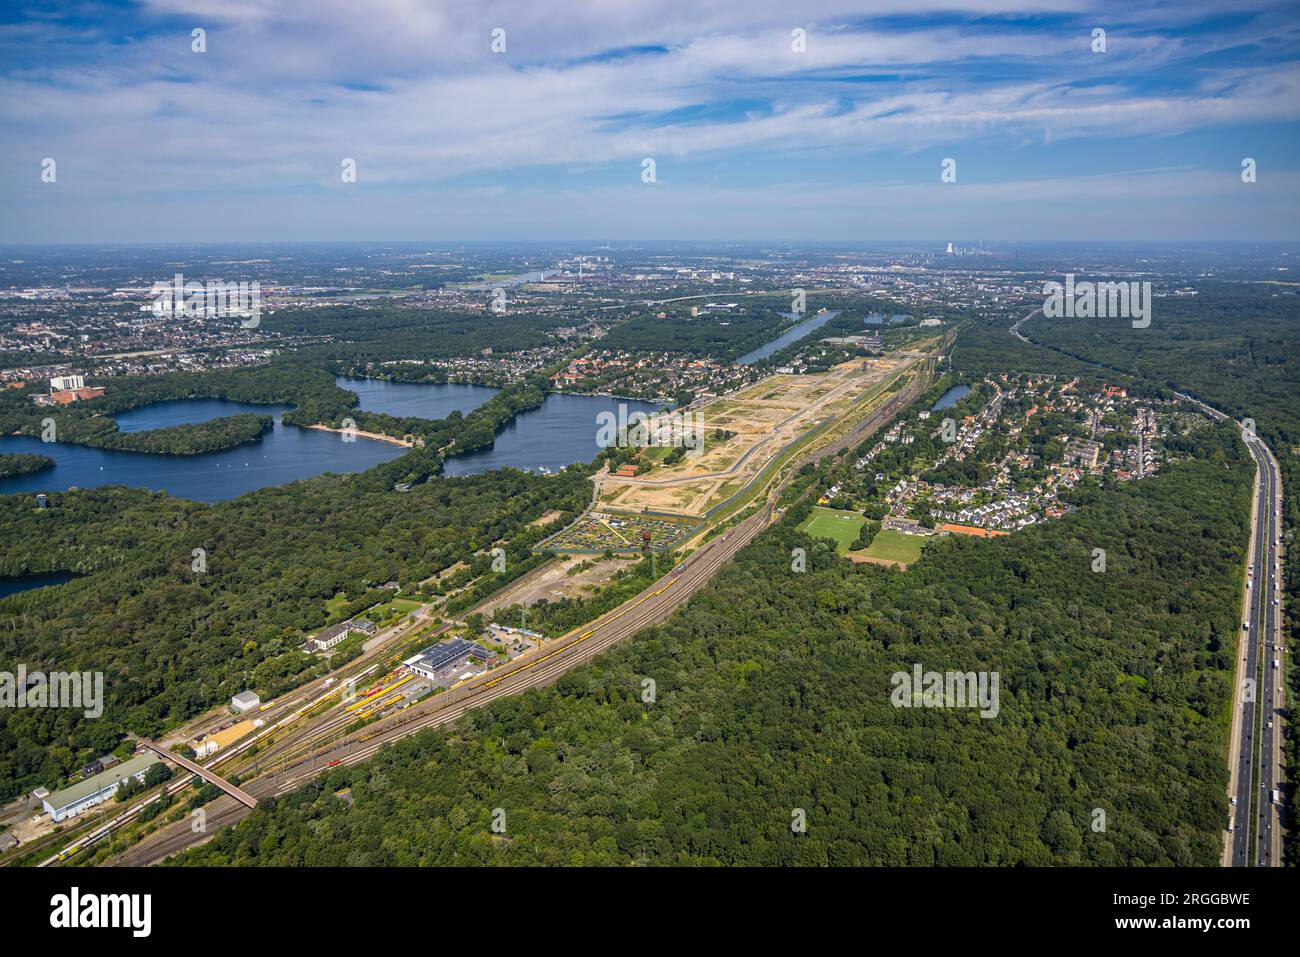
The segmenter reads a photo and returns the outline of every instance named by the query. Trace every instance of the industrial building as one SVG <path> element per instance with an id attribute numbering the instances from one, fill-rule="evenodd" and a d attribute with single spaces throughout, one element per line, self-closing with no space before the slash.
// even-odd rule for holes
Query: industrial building
<path id="1" fill-rule="evenodd" d="M 262 719 L 245 719 L 225 729 L 210 735 L 197 742 L 193 747 L 196 757 L 202 759 L 232 744 L 251 733 L 265 723 Z"/>
<path id="2" fill-rule="evenodd" d="M 161 760 L 151 752 L 134 757 L 110 769 L 83 780 L 65 789 L 48 795 L 42 803 L 54 822 L 60 822 L 112 797 L 123 782 L 133 777 L 142 782 L 148 770 Z"/>
<path id="3" fill-rule="evenodd" d="M 244 712 L 260 706 L 260 698 L 254 691 L 248 690 L 239 693 L 231 698 L 231 705 L 236 711 Z"/>
<path id="4" fill-rule="evenodd" d="M 880 336 L 849 335 L 840 337 L 827 337 L 820 341 L 834 347 L 859 349 L 878 354 L 884 352 L 886 345 Z"/>
<path id="5" fill-rule="evenodd" d="M 83 386 L 75 389 L 55 390 L 48 394 L 37 394 L 31 397 L 37 405 L 47 406 L 56 405 L 67 405 L 80 401 L 101 397 L 105 394 L 105 387 L 101 386 L 89 387 Z"/>
<path id="6" fill-rule="evenodd" d="M 449 677 L 455 671 L 471 658 L 486 662 L 496 659 L 494 653 L 476 643 L 460 638 L 429 647 L 403 663 L 415 673 L 430 680 L 437 680 Z"/>

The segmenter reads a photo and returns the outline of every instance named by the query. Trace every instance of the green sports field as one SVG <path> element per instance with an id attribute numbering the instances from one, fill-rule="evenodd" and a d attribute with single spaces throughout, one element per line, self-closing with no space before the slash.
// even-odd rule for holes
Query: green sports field
<path id="1" fill-rule="evenodd" d="M 812 537 L 835 539 L 837 545 L 837 551 L 841 554 L 847 553 L 849 547 L 857 537 L 865 519 L 860 513 L 819 507 L 814 508 L 812 515 L 799 527 Z"/>
<path id="2" fill-rule="evenodd" d="M 870 546 L 860 554 L 872 558 L 909 564 L 919 559 L 926 538 L 905 534 L 889 529 L 880 529 L 874 537 Z"/>

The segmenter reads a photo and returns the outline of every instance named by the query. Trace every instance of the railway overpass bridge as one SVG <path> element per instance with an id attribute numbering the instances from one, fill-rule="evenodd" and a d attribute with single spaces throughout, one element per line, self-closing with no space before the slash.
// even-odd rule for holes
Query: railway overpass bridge
<path id="1" fill-rule="evenodd" d="M 166 750 L 154 742 L 140 738 L 139 743 L 152 750 L 159 755 L 176 763 L 187 771 L 218 787 L 227 794 L 250 808 L 256 807 L 258 800 L 245 791 L 231 784 L 217 774 L 174 752 Z"/>

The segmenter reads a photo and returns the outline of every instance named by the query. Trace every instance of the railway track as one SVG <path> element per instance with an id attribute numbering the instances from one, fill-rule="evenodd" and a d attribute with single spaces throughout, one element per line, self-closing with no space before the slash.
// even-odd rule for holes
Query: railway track
<path id="1" fill-rule="evenodd" d="M 771 509 L 767 507 L 728 533 L 732 547 L 712 550 L 706 560 L 688 569 L 695 572 L 691 579 L 669 577 L 656 583 L 657 588 L 647 594 L 644 607 L 634 607 L 625 619 L 596 625 L 536 659 L 522 662 L 509 672 L 497 675 L 435 711 L 412 716 L 404 715 L 402 720 L 357 739 L 358 747 L 346 743 L 327 754 L 339 753 L 338 761 L 347 766 L 369 759 L 385 745 L 420 730 L 453 722 L 473 708 L 529 688 L 543 686 L 642 629 L 665 620 L 685 598 L 660 602 L 648 601 L 681 584 L 678 593 L 687 597 L 705 583 L 721 565 L 752 539 L 770 521 Z M 284 793 L 315 774 L 315 769 L 289 777 L 276 793 Z"/>
<path id="2" fill-rule="evenodd" d="M 774 485 L 761 509 L 694 553 L 681 570 L 664 576 L 636 599 L 557 640 L 558 644 L 483 675 L 472 682 L 376 722 L 331 745 L 326 745 L 279 772 L 265 774 L 241 785 L 258 800 L 285 795 L 335 767 L 355 765 L 374 757 L 383 747 L 426 729 L 454 723 L 469 711 L 504 697 L 549 684 L 564 674 L 648 626 L 661 623 L 772 521 L 773 503 L 798 469 L 791 468 L 787 477 Z M 196 837 L 185 819 L 151 836 L 110 863 L 115 865 L 144 866 L 205 841 L 219 828 L 238 822 L 250 809 L 224 795 L 207 805 L 206 831 Z M 810 451 L 799 463 L 816 462 L 859 442 L 920 395 L 925 376 L 920 376 L 843 436 L 827 445 Z M 333 716 L 326 724 L 310 726 L 272 747 L 253 767 L 268 767 L 296 755 L 297 751 L 283 750 L 329 733 L 356 719 L 351 714 Z"/>

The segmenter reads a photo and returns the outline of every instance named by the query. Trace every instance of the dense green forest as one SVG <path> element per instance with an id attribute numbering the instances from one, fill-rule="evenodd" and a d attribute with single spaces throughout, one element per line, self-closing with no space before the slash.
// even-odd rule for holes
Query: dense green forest
<path id="1" fill-rule="evenodd" d="M 1198 431 L 1183 450 L 1197 458 L 1116 490 L 1081 489 L 1079 513 L 998 540 L 939 540 L 906 572 L 848 563 L 795 529 L 804 512 L 797 505 L 675 616 L 546 689 L 495 703 L 448 731 L 428 732 L 258 811 L 186 862 L 285 864 L 482 863 L 965 863 L 1214 864 L 1224 817 L 1226 714 L 1252 464 L 1230 428 Z M 59 410 L 39 410 L 13 389 L 0 396 L 0 430 L 26 430 L 53 413 L 64 436 L 153 443 L 152 452 L 237 439 L 256 414 L 148 433 L 117 433 L 112 414 L 168 398 L 207 397 L 292 406 L 286 424 L 342 426 L 417 439 L 417 448 L 360 476 L 322 476 L 210 506 L 118 487 L 54 494 L 45 513 L 0 496 L 0 576 L 67 570 L 86 575 L 58 588 L 0 598 L 0 667 L 105 670 L 107 721 L 51 710 L 0 713 L 0 799 L 61 778 L 115 745 L 124 729 L 152 735 L 248 686 L 272 696 L 322 669 L 297 649 L 303 633 L 340 618 L 324 602 L 343 594 L 346 615 L 368 606 L 388 579 L 426 595 L 468 585 L 448 606 L 458 612 L 542 560 L 529 551 L 550 529 L 527 524 L 551 508 L 571 518 L 591 496 L 580 466 L 549 480 L 508 471 L 455 480 L 438 477 L 444 458 L 488 445 L 513 416 L 544 401 L 544 378 L 511 385 L 473 412 L 436 421 L 364 412 L 333 375 L 393 360 L 529 348 L 575 317 L 557 314 L 477 318 L 369 306 L 310 313 L 310 332 L 338 337 L 253 369 L 110 381 L 109 395 Z M 1158 396 L 1175 387 L 1258 422 L 1294 485 L 1300 426 L 1293 297 L 1266 287 L 1208 287 L 1202 297 L 1159 299 L 1150 329 L 1035 319 L 1023 331 L 1054 349 L 1018 342 L 1001 325 L 965 324 L 952 368 L 966 382 L 990 372 L 1051 372 Z M 928 669 L 997 670 L 1003 694 L 1000 716 L 890 706 L 888 676 L 919 661 Z M 790 301 L 775 297 L 736 316 L 669 316 L 670 348 L 734 358 L 778 333 Z M 636 566 L 597 599 L 533 608 L 530 623 L 558 632 L 646 583 L 651 570 Z M 601 346 L 664 348 L 664 321 L 635 318 L 612 331 Z M 308 319 L 283 310 L 267 321 L 284 332 L 306 333 Z M 510 572 L 492 576 L 485 548 L 506 545 Z M 438 585 L 417 583 L 463 560 L 469 566 Z M 493 807 L 508 811 L 506 838 L 487 828 Z M 808 572 L 789 572 L 793 547 L 809 548 Z M 828 322 L 823 335 L 849 331 L 861 312 Z M 808 833 L 791 834 L 792 809 L 807 811 Z M 1108 572 L 1089 572 L 1095 547 L 1107 549 Z M 659 686 L 654 705 L 639 700 L 644 676 Z M 829 465 L 800 474 L 800 488 L 827 475 Z M 191 571 L 193 549 L 205 549 L 207 573 Z M 1105 810 L 1107 830 L 1092 831 L 1093 809 Z M 332 797 L 346 783 L 356 806 Z"/>
<path id="2" fill-rule="evenodd" d="M 776 338 L 797 323 L 792 313 L 793 295 L 733 296 L 719 292 L 714 300 L 696 296 L 687 301 L 665 305 L 662 319 L 656 311 L 634 316 L 614 328 L 600 343 L 601 347 L 637 351 L 667 350 L 701 356 L 712 356 L 723 362 L 731 362 Z M 864 317 L 871 312 L 897 312 L 903 308 L 894 301 L 835 291 L 809 289 L 805 294 L 805 312 L 797 321 L 809 320 L 822 308 L 841 312 L 807 335 L 821 337 L 880 332 L 880 328 L 864 325 Z M 770 365 L 781 364 L 800 349 L 801 338 L 765 360 Z M 707 311 L 703 308 L 709 301 L 738 303 L 736 309 Z M 702 308 L 698 316 L 689 315 L 693 305 Z"/>
<path id="3" fill-rule="evenodd" d="M 1125 322 L 1034 318 L 1021 329 L 1025 336 L 1051 349 L 1021 345 L 1008 335 L 986 327 L 975 335 L 997 347 L 1006 346 L 1012 355 L 1027 351 L 1053 363 L 1072 363 L 1075 357 L 1134 374 L 1204 400 L 1237 418 L 1254 418 L 1259 435 L 1271 446 L 1282 472 L 1287 551 L 1293 550 L 1300 517 L 1300 506 L 1295 491 L 1300 485 L 1300 301 L 1292 287 L 1268 283 L 1201 283 L 1195 296 L 1157 298 L 1149 328 L 1135 329 Z M 1284 634 L 1290 653 L 1282 661 L 1292 663 L 1300 642 L 1300 580 L 1292 560 L 1284 567 L 1286 593 Z M 1286 708 L 1286 760 L 1289 767 L 1300 767 L 1300 730 L 1293 705 Z M 1296 821 L 1299 792 L 1293 780 L 1284 786 L 1290 821 Z M 1286 857 L 1293 861 L 1300 855 L 1300 829 L 1292 828 L 1287 837 Z M 1300 669 L 1287 665 L 1289 703 L 1300 693 Z M 980 362 L 978 346 L 974 356 L 968 348 L 965 357 Z"/>
<path id="4" fill-rule="evenodd" d="M 831 545 L 796 531 L 808 504 L 793 507 L 663 626 L 649 629 L 547 688 L 491 703 L 450 729 L 429 730 L 259 809 L 181 863 L 289 865 L 484 864 L 1214 864 L 1221 845 L 1230 672 L 1253 466 L 1234 430 L 1226 426 L 1196 433 L 1196 459 L 1110 493 L 1094 492 L 1074 515 L 997 540 L 942 539 L 906 573 L 837 559 Z M 920 662 L 926 669 L 996 671 L 1000 676 L 1000 713 L 990 720 L 965 710 L 895 708 L 890 703 L 891 675 Z M 1096 546 L 1110 555 L 1104 575 L 1089 571 Z M 791 571 L 794 547 L 808 549 L 807 572 Z M 506 811 L 506 835 L 490 830 L 494 808 Z M 645 676 L 657 682 L 654 703 L 641 701 Z M 806 813 L 806 834 L 791 831 L 796 808 Z M 352 804 L 334 794 L 350 786 Z"/>
<path id="5" fill-rule="evenodd" d="M 367 364 L 398 360 L 447 358 L 474 355 L 489 347 L 496 353 L 514 352 L 555 342 L 547 334 L 552 328 L 574 324 L 575 318 L 562 312 L 510 309 L 505 314 L 488 314 L 436 309 L 414 309 L 400 304 L 360 302 L 343 306 L 279 310 L 262 320 L 265 330 L 291 335 L 328 336 L 334 341 L 307 347 L 297 353 L 306 362 L 339 363 L 339 371 L 363 369 Z M 493 295 L 486 289 L 482 296 L 485 306 Z"/>
<path id="6" fill-rule="evenodd" d="M 36 473 L 42 471 L 53 468 L 55 464 L 54 460 L 47 456 L 23 453 L 5 453 L 0 455 L 0 478 L 5 478 Z"/>
<path id="7" fill-rule="evenodd" d="M 111 380 L 106 396 L 55 409 L 33 407 L 29 396 L 10 389 L 0 396 L 0 430 L 41 434 L 44 418 L 54 418 L 58 439 L 113 449 L 174 454 L 207 452 L 254 440 L 273 425 L 271 415 L 244 414 L 165 429 L 120 433 L 113 414 L 170 399 L 209 398 L 293 406 L 282 418 L 290 425 L 320 424 L 412 437 L 416 448 L 359 476 L 329 474 L 210 506 L 146 492 L 112 487 L 50 494 L 50 509 L 37 513 L 14 496 L 0 497 L 0 575 L 69 570 L 85 576 L 39 599 L 20 593 L 0 601 L 0 667 L 104 670 L 108 695 L 107 721 L 86 722 L 77 714 L 25 711 L 0 713 L 0 799 L 41 783 L 50 787 L 128 730 L 152 735 L 248 686 L 271 696 L 309 677 L 323 666 L 298 651 L 303 633 L 327 624 L 324 600 L 344 593 L 353 612 L 378 599 L 370 586 L 394 579 L 409 587 L 461 561 L 468 567 L 444 584 L 470 587 L 453 605 L 467 605 L 544 560 L 529 550 L 554 528 L 529 528 L 527 522 L 554 508 L 567 520 L 585 505 L 591 491 L 580 466 L 551 479 L 506 472 L 452 480 L 439 478 L 444 459 L 490 445 L 518 412 L 542 405 L 544 381 L 511 384 L 468 414 L 455 412 L 443 419 L 400 418 L 358 409 L 356 393 L 336 387 L 332 374 L 297 357 L 285 357 L 268 365 L 246 369 Z M 485 549 L 504 544 L 511 558 L 507 573 L 491 573 Z M 200 576 L 191 571 L 194 549 L 204 549 L 208 571 Z"/>
<path id="8" fill-rule="evenodd" d="M 151 735 L 250 686 L 274 695 L 322 667 L 298 649 L 303 633 L 327 624 L 325 601 L 340 593 L 359 597 L 377 582 L 417 583 L 504 540 L 513 565 L 529 560 L 529 549 L 555 526 L 527 526 L 551 508 L 571 518 L 590 498 L 590 483 L 575 469 L 547 479 L 509 470 L 456 479 L 435 478 L 401 494 L 391 490 L 418 451 L 360 475 L 324 475 L 209 505 L 118 486 L 50 494 L 50 509 L 36 512 L 21 496 L 0 497 L 0 575 L 19 575 L 64 569 L 86 575 L 57 588 L 0 599 L 0 669 L 103 670 L 107 700 L 106 719 L 88 722 L 66 708 L 0 712 L 0 797 L 41 784 L 51 786 L 91 754 L 109 749 L 124 729 Z M 205 573 L 193 571 L 194 549 L 204 549 Z"/>
<path id="9" fill-rule="evenodd" d="M 633 317 L 615 327 L 601 342 L 602 348 L 648 351 L 665 350 L 699 356 L 713 356 L 724 362 L 731 361 L 775 338 L 794 322 L 790 316 L 791 296 L 754 296 L 734 297 L 719 293 L 717 302 L 737 302 L 735 310 L 705 312 L 703 308 L 710 299 L 698 299 L 665 307 L 662 320 L 655 310 Z M 701 315 L 690 316 L 691 306 L 701 306 Z"/>
<path id="10" fill-rule="evenodd" d="M 159 402 L 178 399 L 223 399 L 261 405 L 284 404 L 296 406 L 284 416 L 285 421 L 308 425 L 343 417 L 356 405 L 356 394 L 335 387 L 333 377 L 322 371 L 286 362 L 256 368 L 195 373 L 177 373 L 154 377 L 126 377 L 90 380 L 90 384 L 106 386 L 104 396 L 61 407 L 34 406 L 30 396 L 40 389 L 33 385 L 22 391 L 6 390 L 0 393 L 0 432 L 44 436 L 47 420 L 53 420 L 55 440 L 117 450 L 170 454 L 192 454 L 216 451 L 255 440 L 271 427 L 271 417 L 249 413 L 164 429 L 127 433 L 119 432 L 113 415 Z"/>
<path id="11" fill-rule="evenodd" d="M 1135 329 L 1126 323 L 1109 320 L 1031 319 L 1021 330 L 1028 338 L 1062 352 L 1165 385 L 1215 404 L 1238 417 L 1254 417 L 1259 433 L 1284 446 L 1300 446 L 1300 332 L 1296 327 L 1300 298 L 1294 291 L 1268 284 L 1251 285 L 1207 283 L 1198 286 L 1198 295 L 1156 299 L 1150 327 Z"/>
<path id="12" fill-rule="evenodd" d="M 67 415 L 50 409 L 39 421 L 26 420 L 15 432 L 41 437 L 47 420 L 53 422 L 57 441 L 119 451 L 177 455 L 201 454 L 224 450 L 257 441 L 274 427 L 273 416 L 246 413 L 160 429 L 135 432 L 120 432 L 114 420 L 106 417 L 83 417 Z"/>

